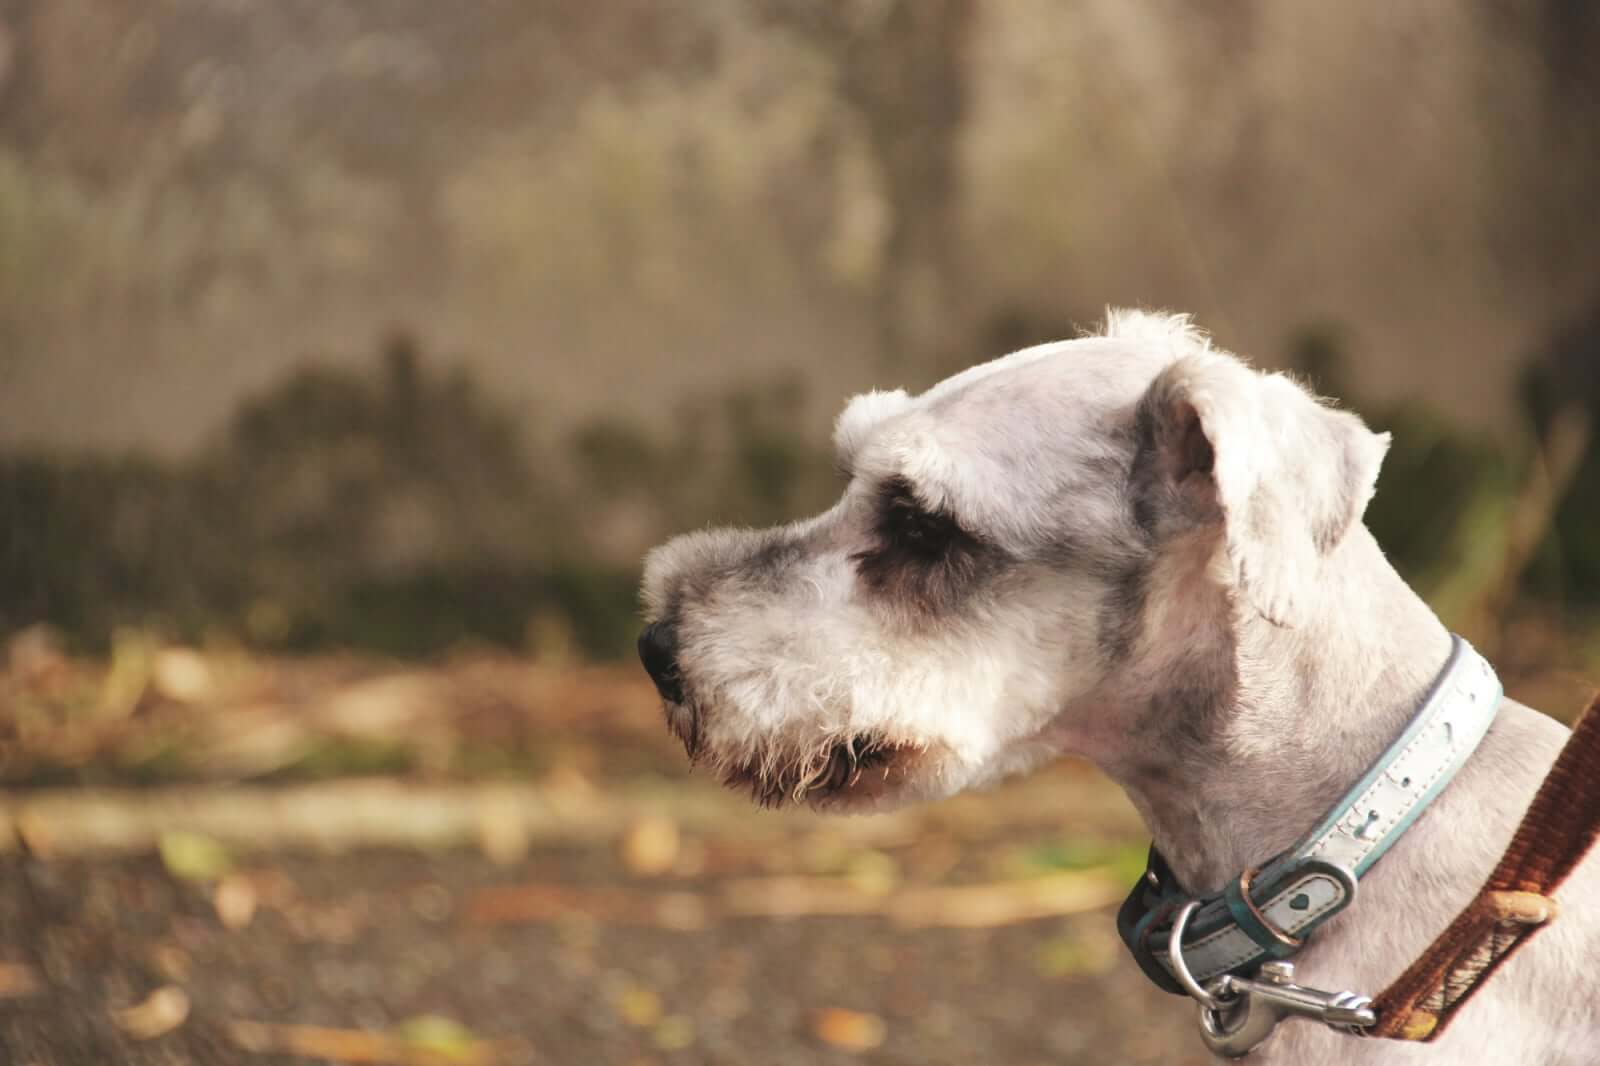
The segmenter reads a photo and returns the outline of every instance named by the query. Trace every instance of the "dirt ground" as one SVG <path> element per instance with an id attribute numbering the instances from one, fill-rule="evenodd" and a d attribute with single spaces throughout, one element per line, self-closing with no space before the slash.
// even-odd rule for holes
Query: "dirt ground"
<path id="1" fill-rule="evenodd" d="M 6 1066 L 219 1063 L 578 1064 L 801 1063 L 1032 1064 L 1201 1062 L 1190 1007 L 1149 987 L 1114 939 L 1112 912 L 1143 857 L 1138 821 L 1115 791 L 1087 768 L 1067 763 L 993 791 L 872 819 L 763 811 L 694 774 L 660 725 L 658 703 L 638 672 L 540 667 L 501 657 L 472 657 L 426 667 L 343 660 L 276 662 L 127 643 L 107 663 L 70 660 L 48 647 L 13 649 L 0 692 L 0 1056 Z"/>
<path id="2" fill-rule="evenodd" d="M 72 661 L 45 643 L 11 648 L 0 682 L 0 1066 L 334 1063 L 427 1066 L 773 1063 L 1184 1065 L 1203 1062 L 1190 1005 L 1149 987 L 1114 936 L 1114 906 L 1140 871 L 1146 836 L 1124 797 L 1089 767 L 1066 761 L 993 790 L 868 819 L 761 810 L 692 772 L 661 724 L 656 698 L 638 670 L 541 665 L 484 654 L 423 666 L 345 659 L 277 661 L 124 641 L 107 662 Z"/>
<path id="3" fill-rule="evenodd" d="M 156 857 L 94 862 L 10 860 L 0 869 L 0 951 L 38 976 L 34 993 L 0 1001 L 0 1044 L 17 1066 L 119 1063 L 252 1063 L 402 1061 L 541 1063 L 1198 1063 L 1190 1009 L 1151 989 L 1109 942 L 1110 913 L 978 929 L 903 929 L 879 917 L 729 918 L 689 930 L 574 917 L 545 922 L 486 923 L 471 916 L 475 894 L 529 878 L 582 890 L 637 883 L 607 851 L 566 848 L 531 853 L 521 865 L 497 865 L 469 852 L 429 855 L 391 850 L 321 858 L 278 858 L 252 875 L 275 886 L 244 928 L 226 928 L 205 886 L 174 879 Z M 165 986 L 181 988 L 191 1004 L 186 1018 L 167 1032 L 142 1040 L 124 1010 Z"/>

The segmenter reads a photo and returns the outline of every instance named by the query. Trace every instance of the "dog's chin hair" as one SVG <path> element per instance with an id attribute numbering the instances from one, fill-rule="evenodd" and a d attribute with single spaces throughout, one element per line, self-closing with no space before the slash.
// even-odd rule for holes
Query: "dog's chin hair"
<path id="1" fill-rule="evenodd" d="M 692 766 L 698 764 L 702 753 L 703 741 L 702 715 L 699 706 L 687 700 L 675 708 L 670 707 L 667 716 L 668 730 L 683 746 Z"/>
<path id="2" fill-rule="evenodd" d="M 926 752 L 926 743 L 891 740 L 873 735 L 844 732 L 826 736 L 806 750 L 782 745 L 767 745 L 758 751 L 734 755 L 716 755 L 702 749 L 695 758 L 696 765 L 706 765 L 728 788 L 747 791 L 756 805 L 768 808 L 807 804 L 816 806 L 849 793 L 869 769 L 892 766 L 895 760 Z"/>

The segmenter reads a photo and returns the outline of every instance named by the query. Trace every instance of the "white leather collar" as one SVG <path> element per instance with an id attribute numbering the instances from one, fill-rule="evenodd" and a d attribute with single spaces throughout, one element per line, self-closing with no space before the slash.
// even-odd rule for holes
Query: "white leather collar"
<path id="1" fill-rule="evenodd" d="M 1182 955 L 1192 974 L 1202 982 L 1226 973 L 1250 969 L 1269 958 L 1290 956 L 1312 930 L 1348 905 L 1354 898 L 1357 879 L 1393 845 L 1465 762 L 1489 728 L 1502 699 L 1502 687 L 1493 669 L 1463 638 L 1455 636 L 1451 656 L 1414 718 L 1371 768 L 1305 838 L 1250 877 L 1235 881 L 1224 892 L 1202 899 L 1189 924 Z M 1172 981 L 1165 948 L 1172 905 L 1192 899 L 1176 884 L 1155 853 L 1145 881 L 1136 887 L 1119 916 L 1119 930 L 1149 977 L 1170 991 L 1180 991 Z"/>

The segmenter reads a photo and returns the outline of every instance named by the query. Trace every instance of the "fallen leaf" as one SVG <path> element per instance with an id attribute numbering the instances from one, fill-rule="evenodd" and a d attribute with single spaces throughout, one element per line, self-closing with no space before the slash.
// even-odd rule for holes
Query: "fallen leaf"
<path id="1" fill-rule="evenodd" d="M 192 960 L 188 952 L 176 943 L 155 943 L 149 949 L 147 955 L 148 965 L 160 976 L 172 982 L 183 982 L 188 980 L 192 971 Z"/>
<path id="2" fill-rule="evenodd" d="M 161 833 L 158 843 L 158 849 L 164 865 L 172 876 L 185 880 L 213 880 L 228 872 L 232 866 L 232 860 L 227 851 L 217 841 L 201 834 L 179 830 Z"/>
<path id="3" fill-rule="evenodd" d="M 170 647 L 156 653 L 150 667 L 152 687 L 164 697 L 179 703 L 198 704 L 207 701 L 214 693 L 213 675 L 210 666 L 201 654 L 190 648 Z"/>
<path id="4" fill-rule="evenodd" d="M 666 817 L 652 815 L 637 819 L 625 832 L 621 841 L 621 853 L 624 863 L 630 871 L 639 876 L 658 876 L 669 872 L 676 863 L 680 849 L 680 835 L 676 822 Z"/>
<path id="5" fill-rule="evenodd" d="M 250 1054 L 266 1054 L 274 1050 L 278 1045 L 275 1041 L 275 1027 L 264 1023 L 242 1020 L 238 1020 L 227 1024 L 227 1031 L 235 1046 Z"/>
<path id="6" fill-rule="evenodd" d="M 24 998 L 42 993 L 44 989 L 44 984 L 36 970 L 24 964 L 0 962 L 0 1000 Z"/>
<path id="7" fill-rule="evenodd" d="M 586 808 L 592 808 L 599 798 L 599 791 L 590 779 L 579 769 L 570 765 L 559 765 L 550 771 L 540 784 L 544 797 L 558 816 L 581 815 Z"/>
<path id="8" fill-rule="evenodd" d="M 403 1035 L 327 1027 L 238 1020 L 227 1023 L 226 1030 L 235 1046 L 251 1054 L 277 1053 L 338 1063 L 365 1064 L 393 1064 L 397 1066 L 484 1066 L 496 1060 L 496 1044 L 476 1039 L 447 1019 L 427 1018 L 408 1023 L 422 1042 L 407 1040 Z M 441 1046 L 429 1045 L 428 1040 L 438 1040 Z"/>
<path id="9" fill-rule="evenodd" d="M 236 874 L 230 874 L 219 879 L 213 894 L 213 903 L 222 924 L 230 930 L 239 930 L 249 925 L 257 909 L 258 901 L 256 889 L 249 878 Z"/>
<path id="10" fill-rule="evenodd" d="M 182 989 L 174 985 L 167 985 L 157 989 L 139 1004 L 112 1012 L 114 1023 L 134 1040 L 148 1040 L 157 1038 L 176 1029 L 184 1023 L 190 1013 L 190 999 Z"/>
<path id="11" fill-rule="evenodd" d="M 407 730 L 414 730 L 422 720 L 436 713 L 444 703 L 434 678 L 420 673 L 401 673 L 356 682 L 333 692 L 322 703 L 318 716 L 325 727 L 342 736 L 388 738 L 406 735 Z"/>
<path id="12" fill-rule="evenodd" d="M 694 1023 L 688 1016 L 675 1014 L 664 1017 L 652 1030 L 652 1038 L 657 1047 L 665 1051 L 673 1051 L 682 1050 L 692 1045 L 696 1034 Z"/>
<path id="13" fill-rule="evenodd" d="M 845 877 L 857 889 L 870 895 L 884 895 L 893 890 L 899 879 L 898 865 L 892 857 L 883 852 L 874 850 L 864 850 L 848 858 L 845 867 Z"/>
<path id="14" fill-rule="evenodd" d="M 155 649 L 153 640 L 147 633 L 131 628 L 120 628 L 113 634 L 110 664 L 103 681 L 100 699 L 102 713 L 111 718 L 121 718 L 133 714 L 149 684 L 152 658 Z"/>
<path id="15" fill-rule="evenodd" d="M 663 1006 L 659 995 L 652 989 L 636 982 L 626 982 L 615 991 L 612 998 L 613 1007 L 619 1017 L 628 1024 L 640 1028 L 652 1027 L 662 1019 Z"/>
<path id="16" fill-rule="evenodd" d="M 399 1038 L 411 1047 L 438 1055 L 453 1062 L 470 1062 L 480 1055 L 480 1043 L 470 1030 L 452 1019 L 436 1015 L 424 1015 L 404 1021 L 397 1031 Z"/>
<path id="17" fill-rule="evenodd" d="M 508 865 L 524 859 L 529 849 L 531 841 L 522 805 L 514 795 L 491 792 L 480 798 L 476 808 L 476 827 L 479 846 L 486 857 L 498 865 Z"/>
<path id="18" fill-rule="evenodd" d="M 886 1037 L 886 1026 L 882 1019 L 874 1014 L 842 1008 L 826 1008 L 816 1012 L 813 1018 L 813 1032 L 817 1038 L 833 1047 L 856 1052 L 868 1051 L 879 1047 Z"/>
<path id="19" fill-rule="evenodd" d="M 287 766 L 305 758 L 309 738 L 305 724 L 290 716 L 279 706 L 263 703 L 230 707 L 227 714 L 202 719 L 197 730 L 198 758 L 217 776 L 255 776 Z"/>

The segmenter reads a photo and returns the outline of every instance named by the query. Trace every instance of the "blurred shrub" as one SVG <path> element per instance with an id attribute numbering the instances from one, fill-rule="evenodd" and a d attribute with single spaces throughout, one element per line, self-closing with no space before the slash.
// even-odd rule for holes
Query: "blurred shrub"
<path id="1" fill-rule="evenodd" d="M 1576 605 L 1600 604 L 1600 445 L 1591 434 L 1577 445 L 1583 450 L 1570 471 L 1551 471 L 1552 436 L 1560 414 L 1582 412 L 1581 424 L 1591 427 L 1599 411 L 1600 308 L 1591 323 L 1561 332 L 1529 361 L 1521 407 L 1527 423 L 1521 440 L 1511 443 L 1452 424 L 1418 403 L 1378 405 L 1356 396 L 1344 360 L 1345 333 L 1334 323 L 1306 326 L 1291 342 L 1290 363 L 1319 391 L 1363 412 L 1374 428 L 1391 432 L 1392 442 L 1366 521 L 1393 563 L 1425 595 L 1448 623 L 1468 629 L 1492 625 L 1514 595 Z"/>
<path id="2" fill-rule="evenodd" d="M 298 652 L 340 645 L 404 656 L 429 655 L 468 640 L 519 648 L 555 619 L 576 650 L 594 659 L 627 654 L 636 635 L 638 563 L 645 549 L 667 533 L 711 522 L 770 523 L 816 507 L 835 489 L 829 456 L 801 433 L 804 391 L 794 378 L 693 403 L 664 434 L 610 419 L 585 424 L 571 437 L 559 462 L 537 463 L 520 425 L 462 372 L 431 369 L 411 337 L 396 332 L 384 345 L 376 372 L 308 368 L 243 407 L 210 451 L 184 466 L 139 459 L 0 458 L 0 633 L 48 620 L 91 649 L 103 649 L 119 625 L 152 625 L 188 640 L 222 633 L 261 646 Z"/>
<path id="3" fill-rule="evenodd" d="M 634 424 L 610 418 L 595 419 L 578 428 L 569 441 L 569 465 L 577 480 L 570 491 L 578 511 L 592 515 L 621 505 L 636 504 L 645 509 L 644 534 L 617 554 L 634 556 L 666 534 L 709 523 L 751 525 L 774 524 L 820 508 L 838 489 L 830 451 L 818 444 L 807 422 L 806 392 L 799 378 L 788 376 L 763 385 L 737 387 L 683 404 L 665 433 L 651 433 Z"/>
<path id="4" fill-rule="evenodd" d="M 13 629 L 45 619 L 72 633 L 91 633 L 102 643 L 117 624 L 143 619 L 152 611 L 180 625 L 197 622 L 231 596 L 227 573 L 215 571 L 203 550 L 204 531 L 190 523 L 189 484 L 181 472 L 148 460 L 50 461 L 36 457 L 0 458 L 0 552 L 0 628 Z"/>
<path id="5" fill-rule="evenodd" d="M 241 509 L 235 547 L 248 553 L 262 583 L 270 587 L 314 558 L 316 582 L 409 572 L 426 565 L 506 565 L 528 559 L 548 512 L 549 491 L 535 478 L 519 423 L 483 397 L 465 372 L 427 372 L 413 339 L 398 332 L 384 345 L 380 374 L 368 375 L 328 369 L 304 371 L 239 411 L 221 447 L 200 465 L 199 481 Z M 297 596 L 308 590 L 292 587 L 275 590 Z"/>
<path id="6" fill-rule="evenodd" d="M 1362 413 L 1374 429 L 1391 433 L 1391 445 L 1364 520 L 1393 564 L 1432 602 L 1449 624 L 1460 626 L 1498 585 L 1509 538 L 1510 518 L 1523 465 L 1485 436 L 1466 433 L 1419 404 L 1405 403 L 1387 406 L 1365 402 L 1350 383 L 1346 357 L 1347 334 L 1337 323 L 1321 321 L 1305 324 L 1289 342 L 1289 363 L 1310 388 Z"/>
<path id="7" fill-rule="evenodd" d="M 12 458 L 0 462 L 0 506 L 8 515 L 0 552 L 0 628 L 46 619 L 98 647 L 120 623 L 154 624 L 190 638 L 221 628 L 261 643 L 295 648 L 348 643 L 398 653 L 423 653 L 469 636 L 518 644 L 528 610 L 559 599 L 576 600 L 569 585 L 511 603 L 520 587 L 479 576 L 551 561 L 535 549 L 547 542 L 550 495 L 534 476 L 518 426 L 481 396 L 469 377 L 425 369 L 412 339 L 398 333 L 386 343 L 379 373 L 308 369 L 243 407 L 215 447 L 189 465 L 175 466 L 139 460 Z"/>
<path id="8" fill-rule="evenodd" d="M 343 645 L 402 656 L 428 655 L 473 640 L 512 648 L 555 643 L 596 659 L 627 654 L 637 628 L 637 564 L 646 548 L 671 533 L 712 523 L 766 525 L 823 509 L 839 490 L 829 453 L 815 437 L 801 380 L 790 377 L 698 398 L 658 429 L 611 418 L 590 421 L 540 455 L 524 438 L 525 425 L 480 390 L 464 371 L 433 368 L 407 334 L 396 332 L 371 370 L 307 369 L 243 406 L 210 451 L 184 466 L 143 459 L 0 458 L 0 632 L 47 620 L 90 648 L 103 647 L 119 625 L 153 625 L 190 640 L 220 632 L 263 647 L 300 651 Z M 1540 498 L 1529 471 L 1549 457 L 1535 445 L 1519 452 L 1455 427 L 1416 405 L 1377 407 L 1343 396 L 1395 439 L 1367 521 L 1396 564 L 1452 623 L 1468 630 L 1491 619 L 1518 590 L 1571 603 L 1600 603 L 1600 453 L 1591 434 L 1569 477 Z M 1595 417 L 1597 389 L 1587 361 L 1600 327 L 1559 343 L 1528 372 L 1525 401 L 1534 444 L 1573 409 Z M 1343 390 L 1341 332 L 1320 324 L 1297 337 L 1294 360 L 1325 391 Z M 1024 343 L 1043 325 L 1000 319 L 993 331 Z"/>
<path id="9" fill-rule="evenodd" d="M 483 643 L 521 650 L 535 619 L 553 616 L 565 619 L 577 649 L 590 659 L 611 660 L 631 652 L 639 619 L 635 603 L 638 575 L 635 569 L 562 562 L 542 569 L 433 569 L 385 579 L 355 581 L 327 601 L 320 610 L 300 616 L 280 644 L 287 651 L 313 651 L 333 647 L 345 647 L 404 657 L 429 656 L 465 643 Z"/>
<path id="10" fill-rule="evenodd" d="M 1600 297 L 1597 293 L 1584 315 L 1556 331 L 1522 378 L 1522 402 L 1538 438 L 1549 442 L 1568 426 L 1582 438 L 1573 442 L 1579 452 L 1573 460 L 1568 488 L 1554 508 L 1548 536 L 1541 539 L 1529 562 L 1525 585 L 1532 594 L 1550 599 L 1600 604 Z"/>
<path id="11" fill-rule="evenodd" d="M 1518 488 L 1525 462 L 1519 462 L 1485 437 L 1466 433 L 1419 406 L 1403 405 L 1373 413 L 1373 425 L 1392 434 L 1393 440 L 1365 520 L 1392 562 L 1430 601 L 1447 621 L 1458 625 L 1500 589 Z"/>

